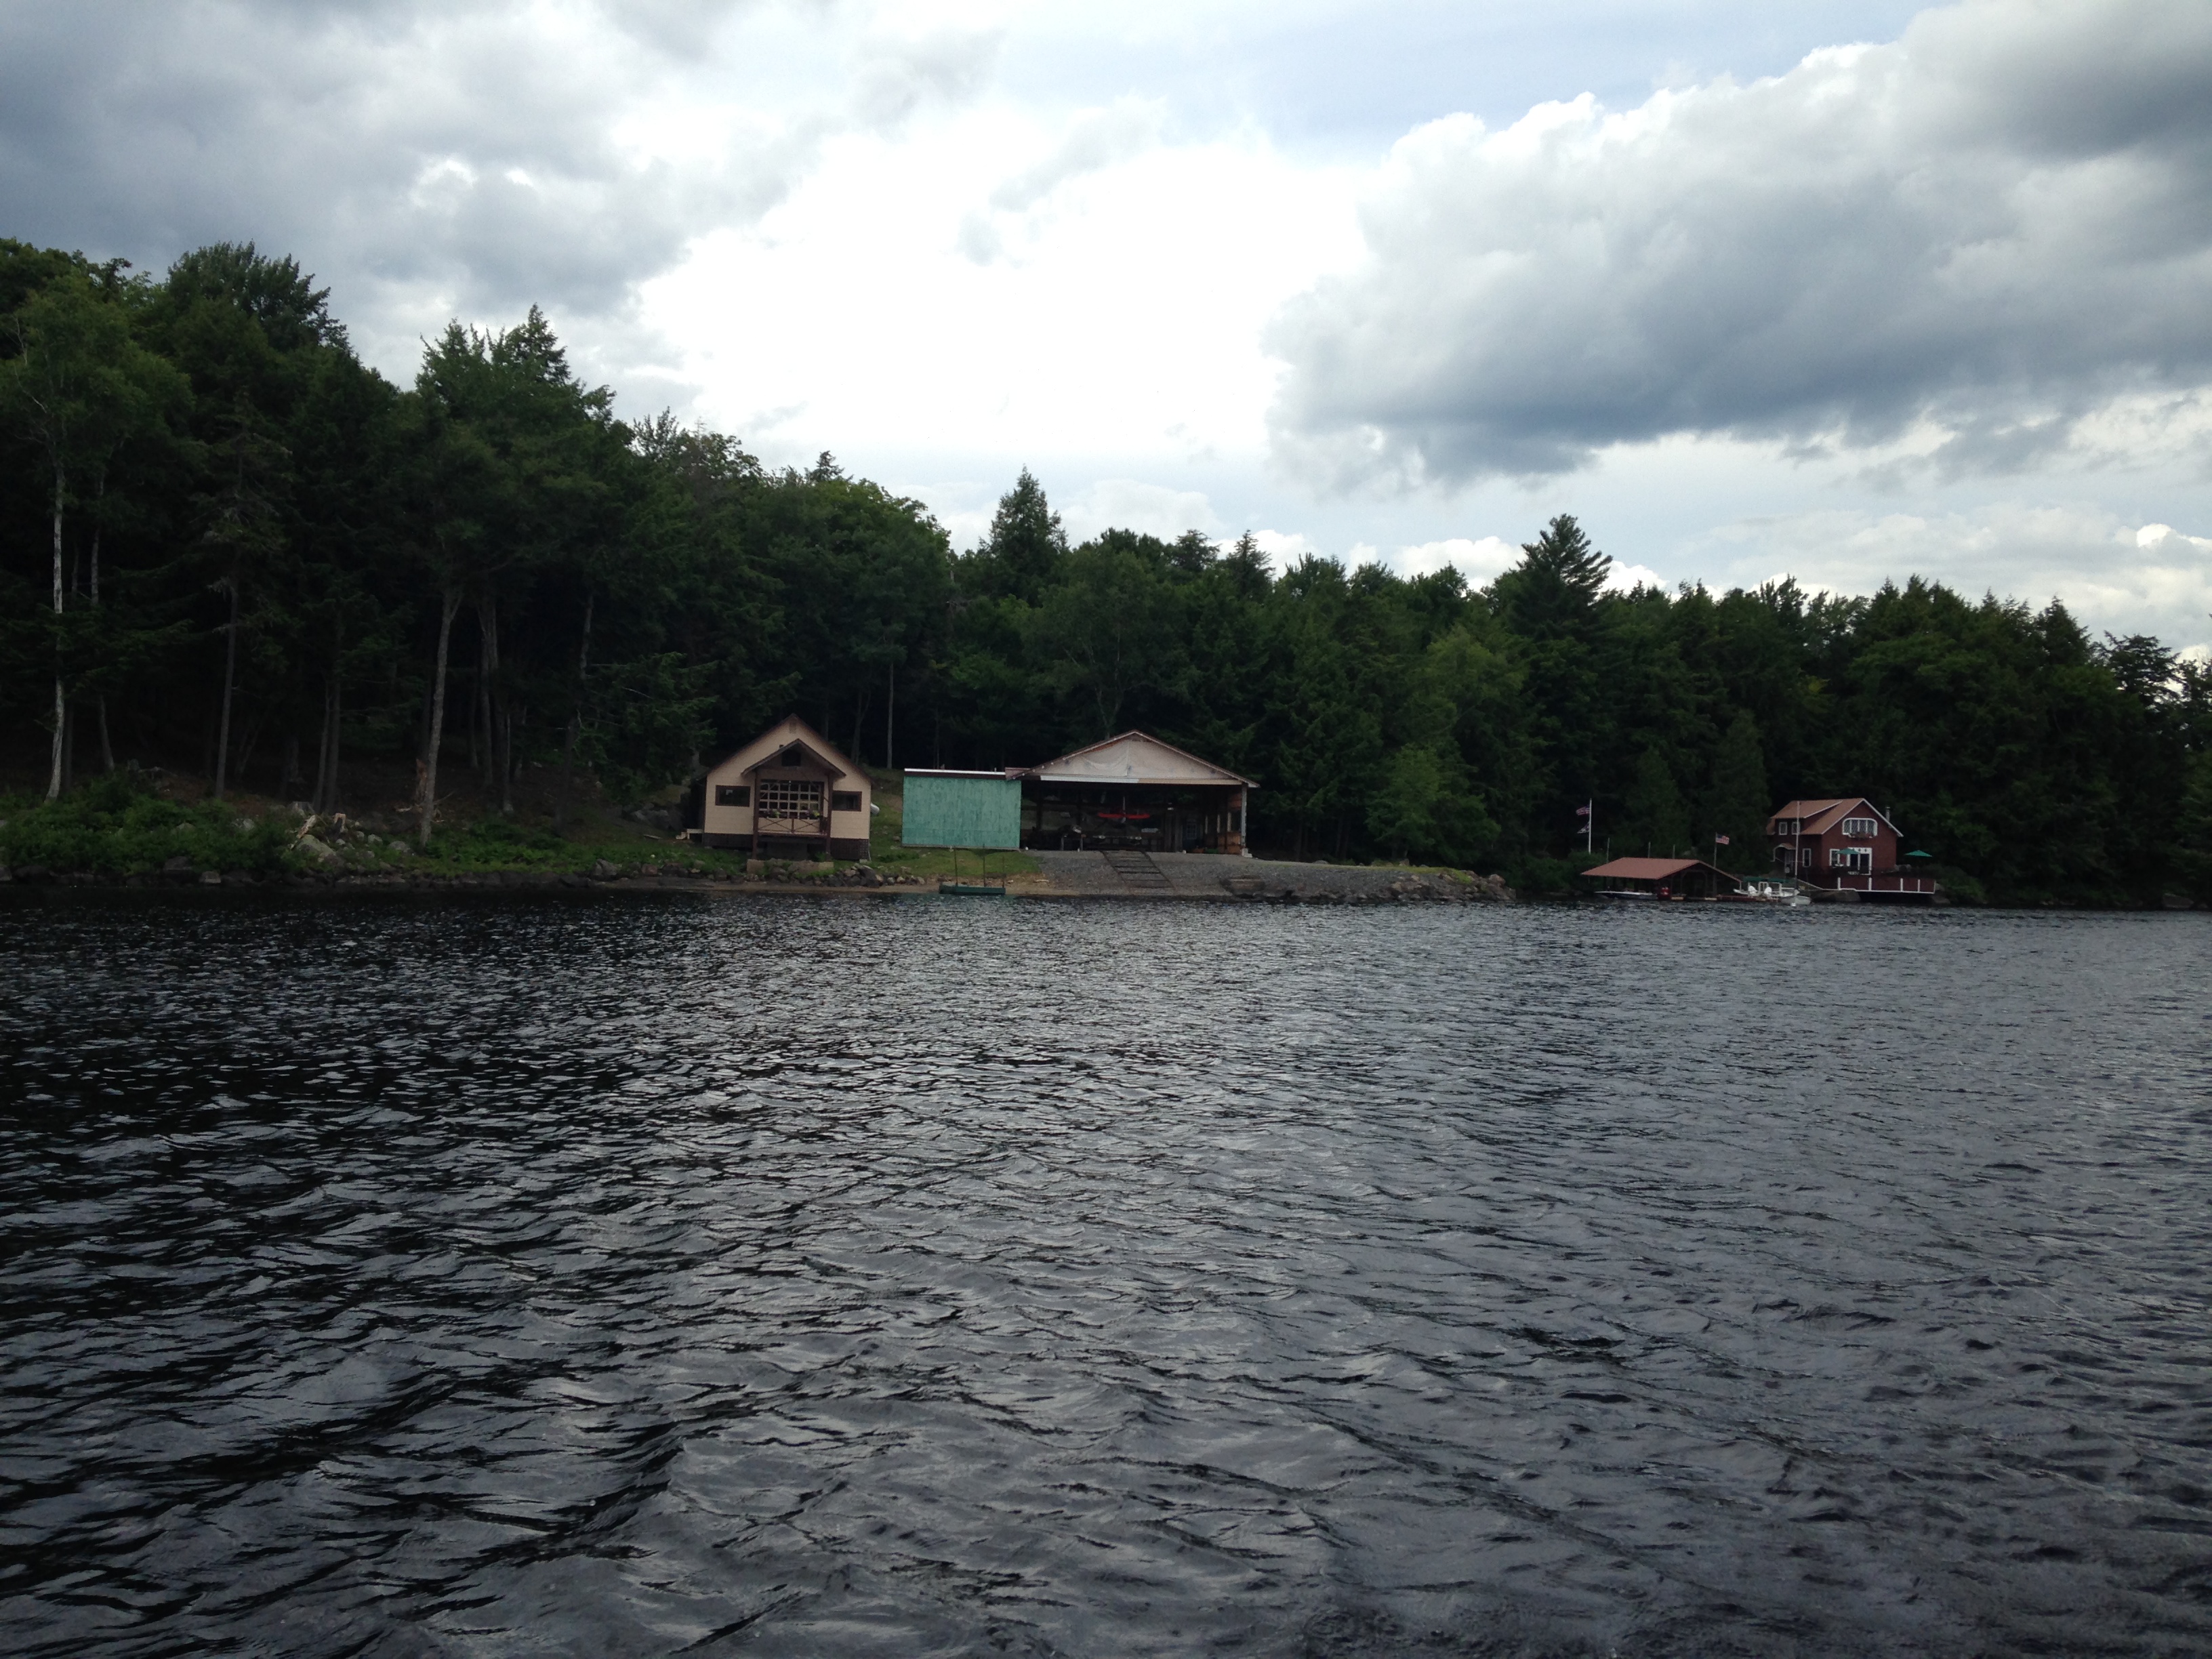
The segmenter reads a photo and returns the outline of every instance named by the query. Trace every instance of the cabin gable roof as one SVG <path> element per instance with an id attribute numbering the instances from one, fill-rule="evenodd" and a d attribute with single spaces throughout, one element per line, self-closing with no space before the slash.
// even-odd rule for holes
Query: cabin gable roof
<path id="1" fill-rule="evenodd" d="M 1887 816 L 1863 797 L 1813 799 L 1793 799 L 1769 814 L 1770 833 L 1774 833 L 1771 826 L 1779 820 L 1796 819 L 1801 821 L 1802 836 L 1820 836 L 1832 828 L 1845 817 L 1872 816 L 1895 834 L 1901 834 Z"/>
<path id="2" fill-rule="evenodd" d="M 866 789 L 868 781 L 864 773 L 805 721 L 792 714 L 774 725 L 709 768 L 709 775 L 747 773 L 757 769 L 794 744 L 838 777 L 856 780 Z"/>
<path id="3" fill-rule="evenodd" d="M 1250 781 L 1139 731 L 1130 731 L 1023 771 L 1019 775 L 1040 781 L 1136 785 L 1202 785 L 1254 787 Z"/>

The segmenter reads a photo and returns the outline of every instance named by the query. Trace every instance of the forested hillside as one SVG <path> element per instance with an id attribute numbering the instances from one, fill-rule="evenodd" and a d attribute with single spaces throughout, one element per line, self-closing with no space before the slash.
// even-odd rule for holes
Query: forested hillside
<path id="1" fill-rule="evenodd" d="M 0 241 L 0 691 L 15 781 L 35 796 L 134 763 L 204 775 L 210 788 L 343 805 L 361 766 L 411 768 L 418 801 L 441 798 L 439 774 L 471 768 L 489 810 L 512 809 L 524 768 L 629 799 L 689 778 L 701 759 L 793 710 L 871 765 L 1026 763 L 1137 726 L 1256 778 L 1252 827 L 1261 848 L 1307 858 L 1398 857 L 1504 869 L 1534 886 L 1560 884 L 1579 852 L 1577 806 L 1594 799 L 1600 851 L 1705 849 L 1722 832 L 1737 864 L 1759 865 L 1763 815 L 1786 796 L 1868 793 L 1966 889 L 1999 897 L 2129 901 L 2180 886 L 2212 897 L 2212 699 L 2204 677 L 2151 638 L 2094 638 L 2059 606 L 1965 597 L 1919 580 L 1859 599 L 1808 594 L 1785 582 L 1750 592 L 1607 591 L 1607 560 L 1566 517 L 1534 533 L 1521 564 L 1480 591 L 1450 571 L 1412 580 L 1312 559 L 1273 572 L 1252 545 L 1113 531 L 1070 547 L 1038 482 L 1022 473 L 981 546 L 958 552 L 922 505 L 843 473 L 827 454 L 808 471 L 767 470 L 732 437 L 617 415 L 609 393 L 579 383 L 541 314 L 490 335 L 454 325 L 427 349 L 413 386 L 395 386 L 357 360 L 321 291 L 292 262 L 224 245 L 187 254 L 161 277 Z"/>

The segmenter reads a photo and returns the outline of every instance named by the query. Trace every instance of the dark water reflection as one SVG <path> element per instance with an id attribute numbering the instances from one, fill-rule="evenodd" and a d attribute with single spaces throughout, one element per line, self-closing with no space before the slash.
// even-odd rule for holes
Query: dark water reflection
<path id="1" fill-rule="evenodd" d="M 686 900 L 498 905 L 58 905 L 0 910 L 3 1366 L 0 1648 L 27 1654 L 1654 1654 L 2202 1652 L 2212 1644 L 2212 1382 L 2207 1336 L 2212 1061 L 2205 917 L 1441 910 L 1356 912 Z"/>

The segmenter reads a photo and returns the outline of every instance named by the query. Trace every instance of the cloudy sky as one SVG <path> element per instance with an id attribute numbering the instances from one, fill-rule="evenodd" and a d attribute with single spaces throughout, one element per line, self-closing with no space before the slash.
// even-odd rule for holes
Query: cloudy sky
<path id="1" fill-rule="evenodd" d="M 0 234 L 160 266 L 202 241 L 251 239 L 317 271 L 369 358 L 401 380 L 447 317 L 505 325 L 535 301 L 629 414 L 673 406 L 782 463 L 820 452 L 927 502 L 965 546 L 1021 465 L 1036 471 L 1073 529 L 1257 531 L 1269 549 L 1492 575 L 1553 513 L 1571 511 L 1635 574 L 1729 586 L 1783 574 L 1854 592 L 1917 571 L 2036 602 L 2060 596 L 2094 626 L 2212 643 L 2212 8 L 2202 0 L 1979 0 L 1934 9 L 1872 0 L 1534 0 L 866 3 L 866 0 L 0 2 Z"/>

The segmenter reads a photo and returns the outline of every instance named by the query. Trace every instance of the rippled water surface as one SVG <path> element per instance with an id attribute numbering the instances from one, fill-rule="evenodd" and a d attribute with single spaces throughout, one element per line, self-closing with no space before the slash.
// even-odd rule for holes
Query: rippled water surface
<path id="1" fill-rule="evenodd" d="M 498 903 L 58 902 L 0 908 L 0 1648 L 16 1654 L 2199 1654 L 2212 1646 L 2212 1054 L 2206 917 L 1439 908 L 1362 911 L 672 897 Z"/>

